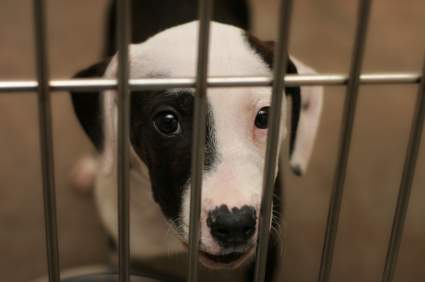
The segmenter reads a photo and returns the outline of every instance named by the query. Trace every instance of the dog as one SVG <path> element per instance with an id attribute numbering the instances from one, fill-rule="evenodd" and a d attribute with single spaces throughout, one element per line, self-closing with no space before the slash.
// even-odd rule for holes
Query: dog
<path id="1" fill-rule="evenodd" d="M 237 88 L 214 88 L 207 91 L 208 102 L 201 216 L 200 260 L 209 269 L 246 269 L 245 281 L 251 281 L 252 277 L 262 191 L 262 183 L 271 92 L 271 87 L 241 87 Z M 163 91 L 132 91 L 130 102 L 130 221 L 132 262 L 169 253 L 182 253 L 187 252 L 189 220 L 191 159 L 194 89 L 171 89 Z M 192 77 L 196 76 L 197 16 L 197 0 L 186 0 L 145 0 L 132 2 L 132 43 L 129 48 L 130 78 L 161 78 Z M 273 68 L 273 42 L 264 42 L 249 33 L 249 11 L 247 1 L 239 0 L 216 1 L 210 37 L 208 76 L 270 76 Z M 117 240 L 116 146 L 117 142 L 117 90 L 108 90 L 103 93 L 71 92 L 72 101 L 77 118 L 98 152 L 95 174 L 95 197 L 100 216 L 113 241 Z M 305 173 L 312 151 L 322 109 L 322 87 L 286 87 L 285 94 L 292 99 L 290 131 L 287 135 L 287 100 L 283 99 L 279 144 L 289 135 L 290 166 L 295 174 L 301 175 Z M 116 20 L 115 9 L 110 9 L 105 51 L 106 59 L 78 73 L 77 78 L 117 78 L 117 62 L 114 27 Z M 277 257 L 277 238 L 271 235 L 266 281 L 272 281 Z M 280 189 L 277 167 L 273 220 L 269 229 L 278 229 L 281 205 L 279 201 Z M 287 74 L 313 74 L 313 70 L 291 56 L 287 68 Z M 164 244 L 164 234 L 168 234 L 170 227 L 173 232 Z"/>

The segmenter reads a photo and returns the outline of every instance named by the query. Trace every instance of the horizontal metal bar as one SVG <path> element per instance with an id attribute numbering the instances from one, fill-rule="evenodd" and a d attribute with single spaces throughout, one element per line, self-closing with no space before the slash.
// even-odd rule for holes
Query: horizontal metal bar
<path id="1" fill-rule="evenodd" d="M 100 91 L 117 88 L 117 81 L 112 79 L 70 79 L 66 80 L 50 80 L 50 91 Z M 135 91 L 140 90 L 160 90 L 174 88 L 195 88 L 195 78 L 148 78 L 146 79 L 130 79 L 129 85 L 131 90 Z M 348 84 L 348 75 L 342 74 L 320 74 L 318 75 L 289 75 L 285 76 L 285 86 L 339 86 Z M 371 85 L 384 84 L 418 84 L 421 80 L 421 75 L 418 73 L 379 73 L 377 74 L 362 74 L 360 77 L 360 84 L 367 84 Z M 207 81 L 207 86 L 212 88 L 223 87 L 263 87 L 272 85 L 272 77 L 210 77 Z M 32 92 L 37 91 L 38 83 L 34 80 L 12 81 L 0 81 L 0 93 L 5 92 Z"/>

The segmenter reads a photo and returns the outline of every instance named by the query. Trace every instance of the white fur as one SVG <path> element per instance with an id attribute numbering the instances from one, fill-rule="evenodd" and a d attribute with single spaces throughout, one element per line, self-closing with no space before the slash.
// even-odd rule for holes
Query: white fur
<path id="1" fill-rule="evenodd" d="M 234 207 L 239 208 L 245 205 L 255 207 L 258 215 L 261 200 L 262 188 L 262 180 L 266 143 L 266 135 L 260 137 L 255 133 L 256 129 L 254 123 L 257 112 L 263 106 L 270 104 L 270 88 L 243 88 L 239 89 L 212 89 L 207 93 L 213 113 L 217 140 L 216 149 L 219 157 L 212 171 L 205 173 L 203 180 L 201 222 L 202 226 L 201 233 L 201 243 L 204 250 L 214 254 L 222 254 L 223 251 L 211 236 L 206 221 L 209 211 L 221 205 L 227 205 L 230 209 Z M 183 203 L 183 216 L 184 222 L 189 223 L 190 187 L 188 187 Z M 281 139 L 285 133 L 284 128 L 281 129 Z M 284 124 L 285 117 L 283 112 L 282 125 Z"/>

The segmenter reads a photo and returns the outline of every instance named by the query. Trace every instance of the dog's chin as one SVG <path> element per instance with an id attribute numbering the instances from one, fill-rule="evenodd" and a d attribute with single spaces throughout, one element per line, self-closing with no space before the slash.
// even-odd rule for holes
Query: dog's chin
<path id="1" fill-rule="evenodd" d="M 242 252 L 233 252 L 225 254 L 212 254 L 208 252 L 201 249 L 199 252 L 199 261 L 206 267 L 213 269 L 232 269 L 237 268 L 240 266 L 250 258 L 251 258 L 255 249 L 253 245 L 246 250 Z M 188 243 L 182 240 L 181 242 L 187 250 L 188 248 Z"/>
<path id="2" fill-rule="evenodd" d="M 209 268 L 216 269 L 232 269 L 237 268 L 250 258 L 251 258 L 254 250 L 253 246 L 245 252 L 235 252 L 224 255 L 219 255 L 211 254 L 207 252 L 201 250 L 199 256 L 199 261 L 205 266 Z"/>

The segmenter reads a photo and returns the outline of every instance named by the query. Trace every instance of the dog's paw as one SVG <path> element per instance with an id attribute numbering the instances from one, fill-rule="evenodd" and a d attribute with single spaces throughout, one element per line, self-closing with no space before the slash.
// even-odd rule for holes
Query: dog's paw
<path id="1" fill-rule="evenodd" d="M 85 156 L 80 159 L 74 166 L 71 172 L 70 177 L 71 186 L 76 190 L 82 193 L 87 193 L 93 189 L 95 183 L 96 173 L 98 166 L 98 162 L 94 157 L 90 156 Z"/>

